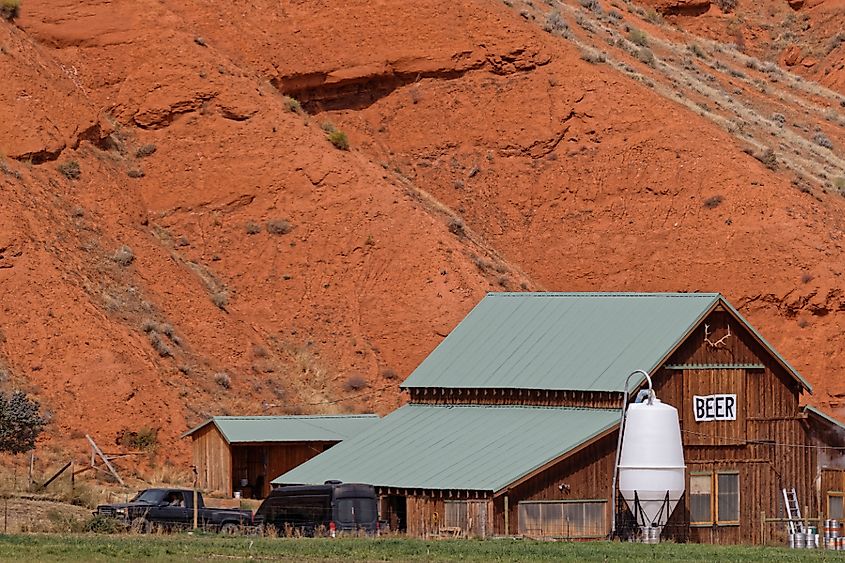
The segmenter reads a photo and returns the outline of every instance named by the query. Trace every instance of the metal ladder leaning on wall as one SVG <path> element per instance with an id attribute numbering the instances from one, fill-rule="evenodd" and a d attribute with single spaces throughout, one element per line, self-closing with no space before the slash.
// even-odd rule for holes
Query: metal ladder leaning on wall
<path id="1" fill-rule="evenodd" d="M 783 488 L 782 491 L 786 513 L 788 519 L 787 526 L 789 533 L 793 534 L 805 532 L 796 491 L 794 487 L 790 489 Z"/>

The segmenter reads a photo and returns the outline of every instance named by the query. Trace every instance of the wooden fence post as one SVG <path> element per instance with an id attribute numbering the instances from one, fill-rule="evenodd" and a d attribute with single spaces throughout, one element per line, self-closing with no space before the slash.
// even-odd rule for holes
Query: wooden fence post
<path id="1" fill-rule="evenodd" d="M 760 530 L 760 544 L 764 547 L 766 544 L 765 530 L 766 522 L 766 515 L 765 511 L 761 511 Z"/>

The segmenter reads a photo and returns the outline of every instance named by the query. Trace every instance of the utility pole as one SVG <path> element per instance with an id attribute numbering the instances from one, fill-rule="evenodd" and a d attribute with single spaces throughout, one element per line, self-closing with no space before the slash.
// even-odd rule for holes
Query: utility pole
<path id="1" fill-rule="evenodd" d="M 197 489 L 198 481 L 198 473 L 196 465 L 192 465 L 191 467 L 193 474 L 193 529 L 196 530 L 198 526 L 198 493 Z"/>

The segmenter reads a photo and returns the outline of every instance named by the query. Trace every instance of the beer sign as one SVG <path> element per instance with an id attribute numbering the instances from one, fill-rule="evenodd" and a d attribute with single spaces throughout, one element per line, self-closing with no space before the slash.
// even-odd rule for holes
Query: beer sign
<path id="1" fill-rule="evenodd" d="M 737 407 L 736 394 L 715 394 L 703 396 L 694 395 L 692 403 L 695 421 L 700 422 L 722 420 L 736 420 L 736 413 Z"/>

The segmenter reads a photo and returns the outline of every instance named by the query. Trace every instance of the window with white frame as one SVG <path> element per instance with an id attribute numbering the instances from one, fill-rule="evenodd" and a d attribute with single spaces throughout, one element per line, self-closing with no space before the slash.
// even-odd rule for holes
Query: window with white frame
<path id="1" fill-rule="evenodd" d="M 690 518 L 690 525 L 696 526 L 727 525 L 739 525 L 740 503 L 740 496 L 739 475 L 738 471 L 719 471 L 717 472 L 696 472 L 690 474 L 689 500 Z"/>

